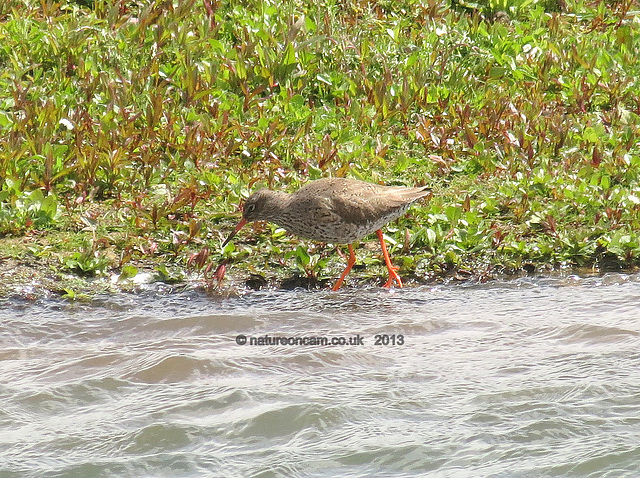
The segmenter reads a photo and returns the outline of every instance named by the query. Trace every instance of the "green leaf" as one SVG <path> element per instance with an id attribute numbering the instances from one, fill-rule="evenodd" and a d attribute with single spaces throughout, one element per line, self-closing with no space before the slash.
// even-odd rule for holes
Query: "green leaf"
<path id="1" fill-rule="evenodd" d="M 599 139 L 598 133 L 597 132 L 594 128 L 589 126 L 590 127 L 586 127 L 583 133 L 583 138 L 587 141 L 591 142 L 592 143 L 597 143 Z"/>
<path id="2" fill-rule="evenodd" d="M 297 263 L 303 267 L 307 266 L 310 262 L 311 258 L 306 249 L 301 246 L 298 246 L 296 250 L 296 259 Z"/>
<path id="3" fill-rule="evenodd" d="M 122 270 L 120 276 L 119 274 L 118 281 L 129 279 L 130 279 L 136 276 L 138 272 L 138 269 L 134 266 L 130 265 L 126 265 L 122 267 Z"/>
<path id="4" fill-rule="evenodd" d="M 427 238 L 430 245 L 431 244 L 432 245 L 436 243 L 437 239 L 437 235 L 435 231 L 431 228 L 427 228 L 426 231 Z"/>
<path id="5" fill-rule="evenodd" d="M 282 64 L 286 66 L 294 64 L 297 62 L 295 50 L 293 43 L 288 43 L 284 53 Z"/>

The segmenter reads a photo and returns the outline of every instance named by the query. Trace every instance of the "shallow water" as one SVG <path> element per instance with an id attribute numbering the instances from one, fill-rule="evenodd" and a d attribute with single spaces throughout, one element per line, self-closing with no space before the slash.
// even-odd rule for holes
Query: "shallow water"
<path id="1" fill-rule="evenodd" d="M 538 477 L 553 476 L 640 477 L 640 276 L 611 274 L 603 277 L 528 279 L 479 285 L 423 287 L 387 291 L 383 289 L 346 289 L 337 293 L 297 291 L 261 292 L 226 298 L 195 293 L 122 295 L 81 305 L 51 300 L 33 303 L 14 300 L 0 302 L 0 477 L 234 477 L 307 476 L 330 477 L 408 476 Z M 363 345 L 237 345 L 236 336 L 349 338 L 360 335 Z"/>

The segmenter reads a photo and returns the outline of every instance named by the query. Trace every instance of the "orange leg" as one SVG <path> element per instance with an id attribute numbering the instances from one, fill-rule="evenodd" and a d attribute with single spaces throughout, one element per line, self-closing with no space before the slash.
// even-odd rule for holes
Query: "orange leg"
<path id="1" fill-rule="evenodd" d="M 381 247 L 386 265 L 388 269 L 389 273 L 389 277 L 388 281 L 383 286 L 388 288 L 392 286 L 394 279 L 398 284 L 401 289 L 403 286 L 402 282 L 400 278 L 396 272 L 398 269 L 398 267 L 394 267 L 391 262 L 386 246 L 383 236 L 382 230 L 378 229 L 376 233 L 380 241 Z"/>
<path id="2" fill-rule="evenodd" d="M 356 261 L 354 250 L 352 244 L 349 244 L 348 247 L 350 255 L 348 261 L 347 266 L 340 277 L 335 284 L 332 289 L 332 291 L 337 291 L 341 286 L 347 274 L 349 273 Z"/>

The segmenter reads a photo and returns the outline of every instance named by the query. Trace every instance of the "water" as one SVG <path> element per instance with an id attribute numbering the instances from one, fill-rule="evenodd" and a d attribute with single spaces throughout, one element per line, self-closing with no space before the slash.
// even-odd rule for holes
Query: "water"
<path id="1" fill-rule="evenodd" d="M 0 477 L 316 477 L 423 476 L 446 477 L 544 477 L 549 476 L 640 477 L 640 276 L 614 274 L 595 278 L 564 277 L 461 286 L 418 287 L 399 290 L 361 289 L 332 292 L 280 291 L 221 298 L 197 293 L 122 295 L 85 305 L 52 300 L 30 303 L 14 300 L 0 302 Z M 236 336 L 254 337 L 361 337 L 364 345 L 237 345 Z M 374 345 L 376 334 L 389 341 L 389 345 Z"/>

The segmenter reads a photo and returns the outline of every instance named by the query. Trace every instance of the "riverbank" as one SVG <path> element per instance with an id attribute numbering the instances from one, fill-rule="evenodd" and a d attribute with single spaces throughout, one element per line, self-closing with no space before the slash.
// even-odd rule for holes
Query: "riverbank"
<path id="1" fill-rule="evenodd" d="M 344 265 L 334 248 L 296 240 L 276 226 L 259 224 L 245 230 L 222 251 L 219 245 L 236 223 L 241 202 L 255 189 L 264 186 L 292 191 L 309 180 L 330 176 L 347 176 L 385 184 L 428 185 L 434 188 L 434 199 L 414 206 L 407 215 L 385 229 L 394 262 L 409 283 L 490 279 L 512 274 L 542 273 L 573 268 L 596 271 L 633 270 L 640 264 L 640 64 L 640 15 L 634 2 L 510 2 L 455 9 L 444 3 L 402 2 L 327 2 L 305 6 L 264 1 L 225 6 L 186 0 L 172 5 L 69 1 L 50 6 L 34 1 L 12 0 L 0 6 L 0 60 L 6 72 L 0 79 L 0 294 L 41 289 L 73 299 L 102 289 L 134 290 L 141 283 L 199 284 L 209 287 L 321 286 L 338 276 Z M 357 251 L 359 265 L 349 277 L 349 285 L 379 285 L 385 269 L 373 240 Z M 219 285 L 212 273 L 225 260 L 227 280 Z"/>

